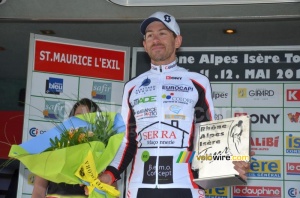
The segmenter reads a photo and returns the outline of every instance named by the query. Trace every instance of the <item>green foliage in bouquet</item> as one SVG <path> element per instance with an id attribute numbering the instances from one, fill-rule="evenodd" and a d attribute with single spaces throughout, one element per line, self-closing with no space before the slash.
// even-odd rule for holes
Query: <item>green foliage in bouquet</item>
<path id="1" fill-rule="evenodd" d="M 116 134 L 118 132 L 113 128 L 113 124 L 110 117 L 107 113 L 95 113 L 91 114 L 84 114 L 76 116 L 85 120 L 89 121 L 90 124 L 86 127 L 82 127 L 74 128 L 69 129 L 61 128 L 62 133 L 60 134 L 60 138 L 56 137 L 50 140 L 51 147 L 50 147 L 44 151 L 52 151 L 58 149 L 69 147 L 84 143 L 88 143 L 94 141 L 100 141 L 106 146 L 110 137 Z"/>

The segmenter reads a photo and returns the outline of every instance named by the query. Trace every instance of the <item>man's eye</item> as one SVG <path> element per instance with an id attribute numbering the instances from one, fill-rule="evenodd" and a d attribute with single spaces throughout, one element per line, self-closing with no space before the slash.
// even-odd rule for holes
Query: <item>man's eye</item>
<path id="1" fill-rule="evenodd" d="M 152 34 L 148 34 L 147 33 L 146 38 L 152 38 L 154 36 Z"/>

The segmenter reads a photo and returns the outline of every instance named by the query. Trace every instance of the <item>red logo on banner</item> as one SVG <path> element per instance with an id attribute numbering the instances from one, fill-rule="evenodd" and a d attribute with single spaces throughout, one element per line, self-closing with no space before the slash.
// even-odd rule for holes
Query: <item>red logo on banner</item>
<path id="1" fill-rule="evenodd" d="M 286 163 L 286 171 L 287 175 L 300 175 L 300 163 L 299 163 L 290 162 Z"/>
<path id="2" fill-rule="evenodd" d="M 234 113 L 234 117 L 237 117 L 249 115 L 246 113 Z"/>
<path id="3" fill-rule="evenodd" d="M 272 197 L 281 198 L 281 189 L 280 187 L 262 186 L 234 186 L 233 189 L 233 196 L 242 197 Z"/>
<path id="4" fill-rule="evenodd" d="M 300 89 L 287 89 L 286 91 L 287 101 L 300 101 Z"/>
<path id="5" fill-rule="evenodd" d="M 125 52 L 121 51 L 91 47 L 60 43 L 54 43 L 47 41 L 36 41 L 35 51 L 34 66 L 34 71 L 39 71 L 63 74 L 67 74 L 81 76 L 91 77 L 114 80 L 124 81 L 125 56 Z"/>

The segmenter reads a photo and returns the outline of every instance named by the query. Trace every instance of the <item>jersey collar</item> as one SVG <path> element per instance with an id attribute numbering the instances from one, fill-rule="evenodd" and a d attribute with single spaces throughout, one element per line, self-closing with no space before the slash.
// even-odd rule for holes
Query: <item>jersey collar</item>
<path id="1" fill-rule="evenodd" d="M 151 71 L 157 73 L 163 73 L 170 72 L 176 70 L 177 66 L 178 68 L 176 61 L 171 62 L 170 64 L 164 65 L 155 65 L 151 63 Z"/>

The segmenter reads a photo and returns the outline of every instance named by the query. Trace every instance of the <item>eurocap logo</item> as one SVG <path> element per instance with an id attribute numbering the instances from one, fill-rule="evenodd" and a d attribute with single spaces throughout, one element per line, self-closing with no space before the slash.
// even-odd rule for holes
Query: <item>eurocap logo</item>
<path id="1" fill-rule="evenodd" d="M 58 95 L 63 92 L 63 79 L 58 78 L 54 78 L 50 77 L 47 81 L 46 79 L 46 83 L 45 92 L 47 94 L 53 94 Z"/>

